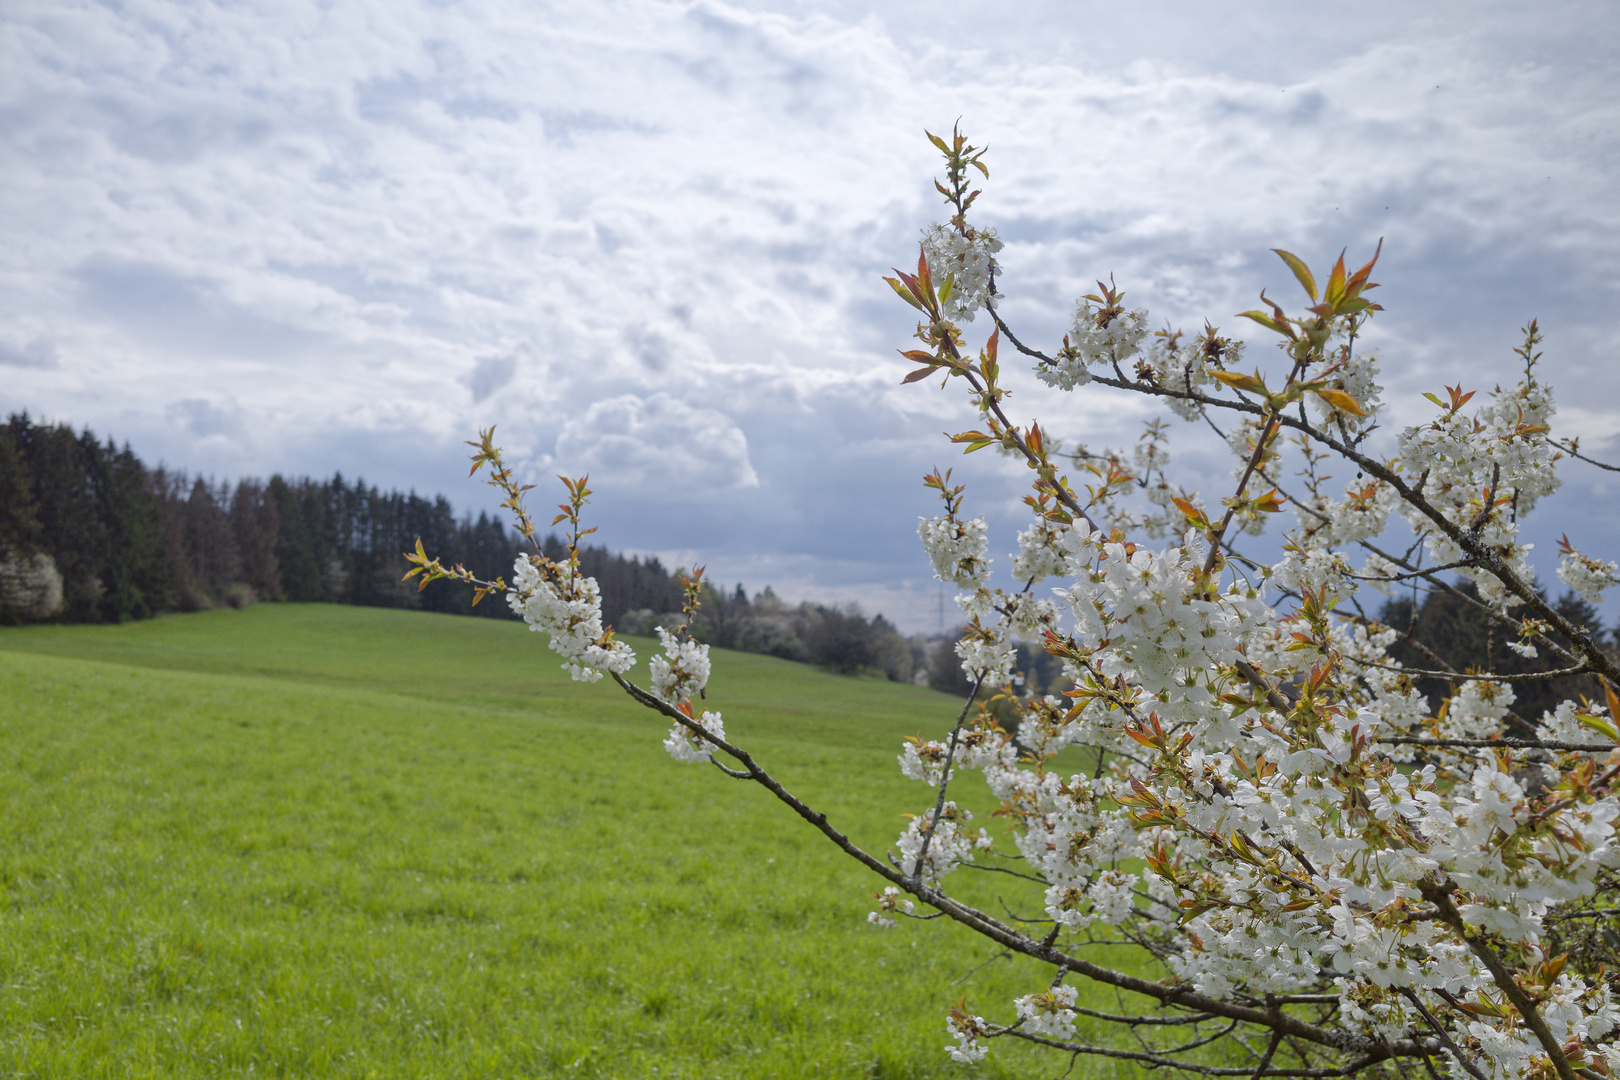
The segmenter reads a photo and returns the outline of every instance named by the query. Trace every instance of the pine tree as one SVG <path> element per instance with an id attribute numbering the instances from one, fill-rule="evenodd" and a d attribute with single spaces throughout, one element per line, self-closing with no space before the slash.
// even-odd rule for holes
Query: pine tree
<path id="1" fill-rule="evenodd" d="M 229 515 L 232 530 L 240 560 L 242 580 L 260 600 L 273 601 L 282 598 L 279 566 L 276 555 L 279 526 L 276 505 L 260 482 L 250 479 L 240 481 L 231 497 Z"/>
<path id="2" fill-rule="evenodd" d="M 86 434 L 85 448 L 107 541 L 102 576 L 105 591 L 100 604 L 103 621 L 116 622 L 150 617 L 171 607 L 167 555 L 162 539 L 160 511 L 145 467 L 127 444 L 121 451 L 110 439 L 105 445 L 96 445 Z"/>
<path id="3" fill-rule="evenodd" d="M 241 581 L 241 560 L 224 502 L 228 496 L 223 488 L 217 492 L 212 484 L 199 477 L 192 484 L 182 511 L 184 556 L 206 606 L 217 606 L 226 601 L 229 588 Z"/>
<path id="4" fill-rule="evenodd" d="M 101 602 L 105 589 L 102 576 L 107 550 L 107 537 L 92 485 L 90 465 L 81 441 L 68 427 L 32 425 L 25 415 L 12 417 L 9 428 L 32 481 L 31 491 L 41 529 L 40 548 L 52 557 L 62 577 L 64 603 L 61 620 L 71 622 L 101 622 Z M 94 440 L 87 437 L 86 442 L 94 447 Z"/>
<path id="5" fill-rule="evenodd" d="M 311 520 L 322 508 L 322 501 L 310 492 L 311 482 L 306 479 L 293 486 L 278 474 L 272 476 L 266 487 L 266 497 L 273 507 L 279 526 L 273 553 L 280 570 L 280 592 L 286 600 L 304 602 L 327 600 L 321 565 L 322 553 L 317 535 L 318 521 Z"/>
<path id="6" fill-rule="evenodd" d="M 12 426 L 18 422 L 19 417 L 12 417 L 12 423 L 0 429 L 0 559 L 9 554 L 32 554 L 41 542 L 41 528 L 36 503 L 33 496 L 31 475 L 13 434 Z M 28 423 L 25 415 L 19 419 L 24 424 Z"/>

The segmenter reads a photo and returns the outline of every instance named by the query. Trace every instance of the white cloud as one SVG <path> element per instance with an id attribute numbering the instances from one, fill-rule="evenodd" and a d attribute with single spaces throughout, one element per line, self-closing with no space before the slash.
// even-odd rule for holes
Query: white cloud
<path id="1" fill-rule="evenodd" d="M 761 482 L 750 462 L 746 436 L 726 415 L 712 409 L 691 406 L 661 392 L 645 398 L 627 394 L 592 403 L 584 413 L 567 421 L 557 439 L 552 462 L 577 474 L 590 473 L 599 490 L 610 484 L 627 495 L 640 496 L 685 492 L 689 501 L 706 501 L 735 489 L 757 488 Z"/>

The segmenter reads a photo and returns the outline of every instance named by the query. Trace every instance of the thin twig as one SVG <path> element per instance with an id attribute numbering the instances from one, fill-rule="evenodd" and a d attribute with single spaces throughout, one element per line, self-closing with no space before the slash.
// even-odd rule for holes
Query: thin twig
<path id="1" fill-rule="evenodd" d="M 1158 1053 L 1119 1050 L 1087 1044 L 1066 1042 L 1008 1028 L 995 1032 L 1064 1051 L 1146 1063 L 1155 1066 L 1163 1066 L 1207 1076 L 1343 1077 L 1352 1075 L 1373 1064 L 1387 1060 L 1393 1055 L 1416 1056 L 1423 1052 L 1405 1040 L 1393 1045 L 1403 1048 L 1399 1050 L 1382 1044 L 1363 1057 L 1338 1068 L 1269 1068 L 1260 1074 L 1247 1067 L 1229 1067 L 1195 1064 Z"/>
<path id="2" fill-rule="evenodd" d="M 946 791 L 951 777 L 951 771 L 962 727 L 977 698 L 984 676 L 982 672 L 974 683 L 950 733 L 946 758 L 942 772 L 933 816 L 923 834 L 922 842 L 913 866 L 913 874 L 920 879 L 923 872 L 932 838 L 938 829 L 945 802 Z"/>
<path id="3" fill-rule="evenodd" d="M 1345 659 L 1362 666 L 1384 670 L 1417 678 L 1432 678 L 1459 681 L 1525 682 L 1554 679 L 1592 673 L 1592 668 L 1583 662 L 1570 667 L 1540 672 L 1514 673 L 1498 672 L 1457 672 L 1453 670 L 1432 670 L 1411 668 L 1363 660 L 1353 656 L 1346 656 Z"/>
<path id="4" fill-rule="evenodd" d="M 1444 1046 L 1451 1054 L 1454 1060 L 1460 1064 L 1477 1080 L 1487 1080 L 1484 1074 L 1462 1050 L 1452 1040 L 1446 1030 L 1424 1005 L 1416 993 L 1409 987 L 1396 987 L 1397 991 L 1414 1005 Z"/>
<path id="5" fill-rule="evenodd" d="M 1606 753 L 1620 748 L 1620 744 L 1597 744 L 1575 743 L 1552 740 L 1533 740 L 1510 738 L 1437 738 L 1414 736 L 1373 736 L 1371 741 L 1384 744 L 1444 748 L 1535 749 L 1598 753 Z"/>
<path id="6" fill-rule="evenodd" d="M 1573 457 L 1606 470 L 1620 472 L 1620 468 L 1591 458 L 1579 453 L 1573 444 L 1566 446 L 1549 436 L 1545 441 Z"/>

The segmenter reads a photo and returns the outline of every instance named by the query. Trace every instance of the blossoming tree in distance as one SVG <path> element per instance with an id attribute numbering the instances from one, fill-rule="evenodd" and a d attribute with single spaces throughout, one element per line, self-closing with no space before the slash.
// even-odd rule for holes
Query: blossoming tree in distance
<path id="1" fill-rule="evenodd" d="M 597 588 L 576 561 L 586 483 L 568 480 L 569 557 L 519 559 L 512 583 L 479 581 L 416 550 L 412 573 L 502 591 L 533 629 L 546 631 L 574 679 L 612 678 L 634 700 L 670 720 L 669 754 L 760 785 L 883 881 L 871 922 L 944 916 L 1049 969 L 1027 995 L 976 1014 L 964 1004 L 948 1016 L 949 1056 L 971 1063 L 997 1038 L 1218 1076 L 1608 1077 L 1620 1064 L 1620 1015 L 1605 962 L 1620 944 L 1616 819 L 1620 809 L 1620 668 L 1595 637 L 1536 589 L 1520 522 L 1559 483 L 1555 464 L 1585 457 L 1551 435 L 1552 393 L 1540 376 L 1535 323 L 1521 346 L 1522 381 L 1477 403 L 1459 386 L 1428 397 L 1434 413 L 1387 444 L 1372 439 L 1381 405 L 1377 354 L 1358 346 L 1375 259 L 1351 272 L 1341 257 L 1321 283 L 1298 257 L 1278 251 L 1306 297 L 1295 313 L 1261 295 L 1264 309 L 1243 313 L 1281 345 L 1277 364 L 1245 373 L 1243 345 L 1208 326 L 1194 339 L 1148 332 L 1148 318 L 1110 284 L 1080 300 L 1060 349 L 1029 348 L 1000 317 L 996 234 L 970 223 L 970 169 L 988 174 L 980 151 L 958 136 L 931 139 L 945 156 L 949 222 L 926 229 L 916 270 L 887 281 L 921 316 L 908 382 L 956 380 L 979 410 L 979 427 L 951 437 L 970 451 L 994 446 L 1030 467 L 1029 520 L 1011 564 L 1015 592 L 992 586 L 985 519 L 963 516 L 963 489 L 932 473 L 945 512 L 918 529 L 939 578 L 957 585 L 966 623 L 956 650 L 974 691 L 946 738 L 903 745 L 900 769 L 932 789 L 888 854 L 866 852 L 726 735 L 720 713 L 696 706 L 710 673 L 706 646 L 666 628 L 647 688 L 626 678 L 635 657 L 602 623 Z M 1133 456 L 1066 451 L 1038 425 L 1009 418 L 1001 364 L 1009 345 L 1055 390 L 1148 395 L 1184 420 L 1216 429 L 1235 455 L 1234 487 L 1217 505 L 1169 483 L 1164 426 L 1154 422 Z M 1439 591 L 1490 626 L 1492 656 L 1543 657 L 1536 673 L 1521 662 L 1459 672 L 1413 630 L 1379 624 L 1366 592 Z M 992 914 L 952 893 L 953 871 L 989 865 L 1011 871 L 1027 897 Z M 1617 580 L 1616 567 L 1564 541 L 1558 577 L 1592 603 Z M 980 772 L 1011 829 L 994 838 L 949 796 L 963 771 Z M 1513 711 L 1527 681 L 1583 676 L 1592 693 L 1532 716 Z M 1062 661 L 1062 695 L 1018 685 L 1017 641 L 1034 642 Z M 1279 557 L 1266 564 L 1242 555 L 1237 540 L 1286 505 L 1295 515 Z M 525 537 L 536 536 L 519 487 L 487 432 L 472 460 L 490 471 Z M 1124 971 L 1087 959 L 1099 940 L 1136 946 Z M 1095 983 L 1139 1009 L 1091 1010 Z M 974 355 L 962 328 L 982 314 L 994 325 Z M 1392 513 L 1407 525 L 1409 546 L 1384 540 Z"/>

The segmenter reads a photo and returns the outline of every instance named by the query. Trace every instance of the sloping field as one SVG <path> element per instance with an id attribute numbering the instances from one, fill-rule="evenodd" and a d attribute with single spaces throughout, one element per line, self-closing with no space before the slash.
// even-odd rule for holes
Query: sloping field
<path id="1" fill-rule="evenodd" d="M 997 1017 L 1044 978 L 942 921 L 879 931 L 864 921 L 876 882 L 754 786 L 669 760 L 659 744 L 667 727 L 609 686 L 571 684 L 540 637 L 513 623 L 362 608 L 264 605 L 118 626 L 0 629 L 0 1074 L 24 1077 L 938 1077 L 1057 1075 L 1065 1063 L 999 1043 L 980 1071 L 947 1062 L 943 1015 L 960 994 Z M 870 849 L 884 850 L 927 793 L 899 776 L 893 758 L 903 735 L 947 731 L 956 705 L 930 690 L 834 676 L 764 657 L 716 652 L 710 707 L 724 710 L 728 732 Z M 960 786 L 975 810 L 988 809 L 972 776 Z M 1110 1064 L 1081 1061 L 1073 1075 L 1113 1075 Z M 980 875 L 984 901 L 995 906 L 996 875 Z"/>

